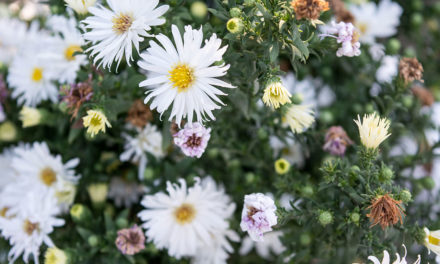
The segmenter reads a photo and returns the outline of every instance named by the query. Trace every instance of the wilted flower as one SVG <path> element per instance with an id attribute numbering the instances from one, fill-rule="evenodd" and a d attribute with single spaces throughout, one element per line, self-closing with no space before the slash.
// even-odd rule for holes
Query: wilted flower
<path id="1" fill-rule="evenodd" d="M 278 159 L 275 163 L 275 171 L 279 174 L 284 174 L 288 172 L 290 168 L 290 164 L 286 159 L 282 158 L 280 159 Z"/>
<path id="2" fill-rule="evenodd" d="M 104 133 L 106 132 L 106 126 L 111 128 L 111 125 L 104 113 L 98 110 L 88 110 L 87 112 L 87 116 L 83 117 L 83 123 L 84 127 L 88 128 L 86 132 L 92 136 L 90 137 L 93 137 L 101 131 Z"/>
<path id="3" fill-rule="evenodd" d="M 354 120 L 358 127 L 361 141 L 364 146 L 369 149 L 375 149 L 386 139 L 391 135 L 388 132 L 390 124 L 389 120 L 385 118 L 381 118 L 375 113 L 367 115 L 364 115 L 362 122 L 358 115 L 358 120 Z"/>
<path id="4" fill-rule="evenodd" d="M 423 67 L 421 63 L 416 59 L 418 58 L 402 58 L 399 63 L 399 72 L 402 79 L 407 83 L 409 83 L 415 80 L 418 80 L 423 82 L 422 77 L 423 79 Z"/>
<path id="5" fill-rule="evenodd" d="M 90 100 L 93 96 L 92 77 L 93 76 L 89 75 L 89 79 L 87 81 L 74 84 L 70 85 L 69 89 L 65 91 L 65 95 L 62 100 L 67 103 L 67 107 L 69 108 L 69 112 L 72 116 L 72 119 L 76 118 L 77 115 L 80 108 L 83 103 Z"/>
<path id="6" fill-rule="evenodd" d="M 390 256 L 387 250 L 384 250 L 384 254 L 382 262 L 376 257 L 374 256 L 369 256 L 368 259 L 374 263 L 372 264 L 389 264 L 390 262 Z M 407 252 L 406 246 L 405 245 L 401 245 L 404 247 L 405 251 L 405 254 L 401 259 L 400 256 L 397 252 L 396 255 L 396 260 L 392 263 L 395 264 L 407 264 L 406 258 Z M 419 254 L 418 259 L 412 264 L 420 264 L 421 260 L 420 256 Z"/>
<path id="7" fill-rule="evenodd" d="M 283 122 L 286 122 L 294 133 L 301 133 L 305 131 L 307 129 L 314 123 L 315 119 L 313 115 L 313 111 L 309 105 L 299 105 L 293 104 L 288 107 L 287 111 L 283 117 Z"/>
<path id="8" fill-rule="evenodd" d="M 227 28 L 229 32 L 234 33 L 232 34 L 237 34 L 242 32 L 244 28 L 244 26 L 243 21 L 239 18 L 232 18 L 230 19 L 229 19 L 226 25 Z"/>
<path id="9" fill-rule="evenodd" d="M 384 229 L 395 224 L 399 221 L 403 223 L 404 210 L 401 204 L 401 201 L 397 201 L 392 198 L 387 194 L 378 196 L 372 200 L 371 204 L 368 208 L 371 212 L 366 216 L 369 217 L 372 223 L 372 226 L 379 224 L 383 230 Z"/>
<path id="10" fill-rule="evenodd" d="M 207 146 L 210 136 L 211 128 L 205 128 L 202 124 L 198 123 L 187 123 L 183 129 L 182 129 L 174 135 L 174 143 L 181 148 L 182 152 L 187 156 L 200 158 L 204 152 Z"/>
<path id="11" fill-rule="evenodd" d="M 414 95 L 418 98 L 422 105 L 426 106 L 430 106 L 434 104 L 435 100 L 434 96 L 430 90 L 426 88 L 419 85 L 414 85 L 411 89 Z"/>
<path id="12" fill-rule="evenodd" d="M 333 155 L 336 155 L 341 156 L 345 154 L 346 149 L 349 145 L 353 144 L 352 140 L 350 139 L 345 131 L 342 127 L 338 126 L 333 126 L 328 129 L 328 130 L 325 136 L 325 143 L 323 147 L 324 150 L 327 151 Z"/>
<path id="13" fill-rule="evenodd" d="M 40 124 L 40 123 L 42 116 L 41 112 L 36 108 L 32 108 L 30 107 L 24 106 L 20 112 L 19 113 L 19 118 L 22 122 L 23 129 L 24 128 L 31 127 Z"/>
<path id="14" fill-rule="evenodd" d="M 149 107 L 142 102 L 142 100 L 135 100 L 129 110 L 128 113 L 126 120 L 134 126 L 141 128 L 145 127 L 149 121 L 153 120 L 153 115 Z"/>
<path id="15" fill-rule="evenodd" d="M 331 21 L 331 26 L 325 28 L 325 33 L 319 36 L 324 36 L 336 38 L 337 43 L 342 43 L 342 46 L 338 49 L 336 54 L 338 57 L 345 56 L 349 57 L 358 56 L 361 54 L 360 47 L 360 42 L 358 41 L 359 35 L 352 23 L 348 23 L 342 22 L 336 23 L 335 21 Z"/>
<path id="16" fill-rule="evenodd" d="M 329 3 L 323 0 L 292 0 L 290 4 L 294 10 L 296 15 L 296 18 L 299 20 L 303 18 L 311 20 L 317 20 L 321 14 L 321 12 L 323 12 L 329 10 Z"/>
<path id="17" fill-rule="evenodd" d="M 81 15 L 84 15 L 88 13 L 88 8 L 94 5 L 96 1 L 97 0 L 64 0 L 68 6 L 74 10 L 77 13 Z"/>
<path id="18" fill-rule="evenodd" d="M 245 195 L 241 221 L 240 226 L 243 231 L 247 231 L 250 237 L 255 241 L 264 241 L 263 234 L 266 232 L 272 231 L 271 227 L 277 224 L 277 217 L 275 213 L 276 209 L 275 203 L 270 197 L 265 195 L 261 193 L 253 193 L 255 194 Z"/>
<path id="19" fill-rule="evenodd" d="M 55 247 L 50 247 L 52 248 L 48 248 L 45 254 L 45 259 L 44 264 L 64 264 L 68 263 L 68 258 L 65 252 Z"/>
<path id="20" fill-rule="evenodd" d="M 338 22 L 354 23 L 354 17 L 352 13 L 344 7 L 346 6 L 342 0 L 329 0 L 330 5 L 333 12 Z"/>
<path id="21" fill-rule="evenodd" d="M 268 106 L 273 108 L 276 109 L 283 105 L 287 103 L 291 103 L 290 97 L 291 95 L 288 90 L 284 87 L 282 83 L 278 81 L 279 82 L 270 82 L 266 87 L 264 91 L 264 94 L 262 98 L 263 102 Z"/>
<path id="22" fill-rule="evenodd" d="M 115 243 L 120 252 L 126 255 L 133 255 L 139 252 L 145 248 L 145 237 L 143 232 L 141 228 L 135 225 L 131 228 L 123 229 L 118 231 L 117 236 Z"/>

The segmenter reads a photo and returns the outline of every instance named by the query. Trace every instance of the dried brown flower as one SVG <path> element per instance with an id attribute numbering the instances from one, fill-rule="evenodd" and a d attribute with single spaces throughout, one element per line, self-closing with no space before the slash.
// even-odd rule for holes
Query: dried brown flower
<path id="1" fill-rule="evenodd" d="M 126 255 L 133 255 L 139 252 L 143 249 L 145 248 L 145 237 L 143 233 L 141 228 L 135 225 L 136 226 L 134 226 L 130 228 L 119 230 L 117 234 L 118 234 L 117 238 L 115 242 L 116 245 L 120 252 Z"/>
<path id="2" fill-rule="evenodd" d="M 321 13 L 321 12 L 329 10 L 329 3 L 323 0 L 292 0 L 291 5 L 294 10 L 296 14 L 297 19 L 299 20 L 303 18 L 307 19 L 314 20 L 318 19 Z"/>
<path id="3" fill-rule="evenodd" d="M 92 80 L 92 75 L 90 75 L 87 81 L 74 84 L 70 85 L 70 87 L 64 90 L 65 95 L 62 100 L 67 103 L 67 106 L 69 110 L 69 114 L 72 114 L 72 119 L 76 118 L 77 115 L 80 108 L 83 103 L 90 100 L 93 95 Z"/>
<path id="4" fill-rule="evenodd" d="M 342 21 L 348 23 L 354 23 L 354 17 L 352 13 L 345 8 L 345 5 L 343 1 L 341 0 L 328 0 L 330 4 L 332 10 L 336 18 L 337 22 L 341 22 Z"/>
<path id="5" fill-rule="evenodd" d="M 397 201 L 392 198 L 387 194 L 380 196 L 373 199 L 370 206 L 367 208 L 371 211 L 367 215 L 372 223 L 371 227 L 379 224 L 383 230 L 389 226 L 395 225 L 399 221 L 403 223 L 404 210 L 401 204 L 401 201 Z"/>
<path id="6" fill-rule="evenodd" d="M 423 82 L 422 78 L 423 76 L 423 67 L 419 61 L 415 58 L 402 58 L 399 63 L 399 71 L 400 75 L 404 80 L 407 84 L 415 80 L 418 80 Z"/>
<path id="7" fill-rule="evenodd" d="M 153 120 L 153 115 L 149 107 L 146 105 L 140 100 L 135 100 L 131 107 L 130 107 L 126 121 L 137 127 L 143 128 L 147 124 L 152 120 Z"/>
<path id="8" fill-rule="evenodd" d="M 431 106 L 435 101 L 434 95 L 431 92 L 431 91 L 419 85 L 414 85 L 411 89 L 414 94 L 420 101 L 424 106 Z"/>

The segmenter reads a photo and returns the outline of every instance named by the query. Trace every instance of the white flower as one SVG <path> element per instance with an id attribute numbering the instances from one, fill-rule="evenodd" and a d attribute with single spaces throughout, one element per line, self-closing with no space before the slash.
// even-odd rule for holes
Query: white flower
<path id="1" fill-rule="evenodd" d="M 242 244 L 239 251 L 240 255 L 246 255 L 255 247 L 257 254 L 261 257 L 265 259 L 270 260 L 272 255 L 271 256 L 271 252 L 278 256 L 286 249 L 282 243 L 281 244 L 280 237 L 284 234 L 280 231 L 274 231 L 264 234 L 264 241 L 260 242 L 256 242 L 248 236 L 243 239 Z"/>
<path id="2" fill-rule="evenodd" d="M 228 46 L 221 47 L 221 41 L 214 33 L 209 40 L 205 40 L 205 44 L 202 48 L 203 34 L 202 29 L 195 30 L 190 26 L 186 26 L 183 41 L 177 26 L 173 25 L 172 31 L 175 47 L 169 38 L 161 34 L 155 37 L 163 47 L 159 46 L 156 42 L 150 41 L 150 46 L 145 53 L 141 54 L 142 60 L 138 63 L 141 68 L 152 72 L 151 77 L 140 83 L 140 87 L 151 86 L 146 93 L 145 103 L 151 102 L 150 108 L 155 109 L 162 114 L 173 104 L 169 120 L 175 118 L 177 125 L 181 123 L 182 118 L 187 118 L 188 122 L 193 122 L 193 117 L 195 112 L 197 122 L 201 123 L 206 118 L 214 120 L 215 118 L 212 111 L 221 107 L 215 103 L 223 104 L 217 95 L 227 95 L 214 86 L 233 88 L 233 86 L 216 78 L 226 75 L 229 65 L 209 66 L 221 60 Z"/>
<path id="3" fill-rule="evenodd" d="M 358 114 L 358 119 L 353 121 L 357 124 L 360 136 L 361 142 L 367 149 L 377 149 L 380 144 L 392 134 L 389 133 L 390 121 L 386 118 L 382 118 L 375 113 L 371 114 L 364 114 L 362 122 Z"/>
<path id="4" fill-rule="evenodd" d="M 92 6 L 96 3 L 96 0 L 64 0 L 69 7 L 73 9 L 76 13 L 83 15 L 87 14 L 88 12 L 88 8 Z"/>
<path id="5" fill-rule="evenodd" d="M 44 244 L 50 247 L 55 247 L 48 234 L 53 233 L 54 227 L 64 226 L 64 220 L 54 217 L 60 212 L 52 195 L 48 194 L 45 195 L 37 192 L 25 192 L 22 196 L 23 202 L 18 214 L 4 218 L 0 216 L 0 230 L 3 237 L 8 240 L 12 247 L 7 258 L 11 264 L 23 254 L 24 263 L 28 263 L 31 253 L 35 263 L 38 264 L 39 252 L 40 245 Z"/>
<path id="6" fill-rule="evenodd" d="M 11 165 L 12 159 L 14 154 L 13 153 L 14 149 L 5 149 L 1 155 L 0 153 L 0 169 L 1 173 L 0 180 L 0 193 L 4 187 L 11 182 L 15 181 L 17 175 L 15 171 Z M 1 207 L 0 210 L 2 209 Z"/>
<path id="7" fill-rule="evenodd" d="M 63 37 L 58 36 L 52 47 L 50 47 L 49 51 L 43 52 L 42 56 L 51 61 L 52 66 L 56 72 L 55 79 L 62 83 L 73 83 L 77 76 L 77 72 L 80 68 L 80 66 L 87 64 L 87 57 L 83 54 L 79 54 L 75 55 L 76 52 L 82 53 L 82 46 L 85 44 L 81 34 L 77 28 L 77 21 L 73 18 L 67 18 L 63 16 L 51 16 L 47 22 L 47 26 L 52 29 L 55 33 L 59 34 Z"/>
<path id="8" fill-rule="evenodd" d="M 252 240 L 257 241 L 264 241 L 263 234 L 266 232 L 272 231 L 271 227 L 277 224 L 276 207 L 274 201 L 270 197 L 265 195 L 261 193 L 254 193 L 256 194 L 245 195 L 241 221 L 240 226 L 243 231 L 247 231 Z"/>
<path id="9" fill-rule="evenodd" d="M 150 153 L 157 158 L 161 158 L 164 154 L 162 147 L 162 134 L 158 131 L 157 126 L 153 125 L 149 123 L 142 129 L 136 127 L 137 136 L 133 137 L 123 132 L 122 136 L 125 140 L 124 148 L 124 152 L 120 156 L 121 161 L 130 161 L 135 163 L 139 163 L 138 176 L 140 180 L 142 179 L 144 174 L 145 168 L 147 164 L 147 157 L 146 152 Z"/>
<path id="10" fill-rule="evenodd" d="M 122 178 L 118 177 L 113 177 L 111 180 L 108 193 L 108 197 L 114 200 L 116 206 L 121 207 L 129 208 L 133 204 L 137 203 L 142 195 L 146 192 L 146 188 L 139 184 L 135 182 L 129 182 Z"/>
<path id="11" fill-rule="evenodd" d="M 24 40 L 26 39 L 27 29 L 27 24 L 17 19 L 5 18 L 0 18 L 0 38 L 1 42 L 0 47 L 0 62 L 5 64 L 9 64 L 17 53 Z"/>
<path id="12" fill-rule="evenodd" d="M 288 108 L 282 119 L 283 123 L 287 123 L 291 128 L 292 132 L 297 133 L 302 133 L 312 125 L 315 121 L 314 113 L 310 105 L 301 105 L 291 104 Z"/>
<path id="13" fill-rule="evenodd" d="M 146 230 L 146 236 L 150 242 L 153 242 L 158 249 L 167 248 L 169 255 L 179 259 L 186 256 L 193 257 L 198 256 L 201 250 L 215 245 L 214 243 L 228 251 L 228 247 L 224 243 L 220 243 L 216 236 L 219 232 L 225 232 L 229 227 L 227 219 L 230 215 L 230 206 L 235 206 L 225 194 L 223 190 L 219 188 L 210 181 L 201 183 L 200 179 L 196 178 L 196 182 L 193 187 L 187 188 L 185 180 L 181 179 L 179 185 L 167 182 L 167 190 L 168 194 L 161 192 L 154 195 L 146 195 L 141 203 L 146 209 L 137 214 L 144 222 L 143 226 Z"/>
<path id="14" fill-rule="evenodd" d="M 432 251 L 437 255 L 440 255 L 440 230 L 432 231 L 425 227 L 424 230 L 426 235 L 425 240 L 425 246 L 428 248 L 429 252 Z"/>
<path id="15" fill-rule="evenodd" d="M 277 159 L 278 157 L 286 159 L 290 163 L 295 165 L 301 168 L 304 166 L 306 155 L 309 154 L 305 151 L 300 143 L 288 137 L 286 137 L 284 142 L 275 136 L 271 136 L 269 140 L 270 145 L 274 153 L 274 159 Z"/>
<path id="16" fill-rule="evenodd" d="M 4 192 L 17 193 L 21 193 L 29 191 L 35 191 L 41 193 L 48 193 L 52 190 L 54 195 L 60 206 L 69 206 L 65 203 L 73 202 L 73 199 L 66 199 L 66 195 L 70 195 L 75 194 L 74 186 L 78 181 L 80 177 L 76 175 L 73 169 L 79 164 L 79 159 L 73 159 L 64 164 L 63 163 L 60 155 L 52 156 L 46 143 L 39 143 L 37 142 L 29 147 L 22 148 L 18 148 L 14 151 L 14 155 L 11 162 L 13 168 L 18 174 L 16 183 L 20 188 L 10 185 L 6 186 Z M 14 195 L 4 197 L 1 202 L 12 203 Z"/>
<path id="17" fill-rule="evenodd" d="M 337 42 L 342 44 L 340 48 L 337 50 L 336 54 L 338 57 L 345 56 L 351 57 L 355 56 L 359 56 L 361 54 L 360 47 L 360 43 L 358 40 L 359 35 L 356 29 L 352 23 L 346 23 L 342 21 L 338 23 L 331 21 L 331 25 L 325 27 L 325 33 L 320 36 L 324 36 L 336 38 Z"/>
<path id="18" fill-rule="evenodd" d="M 166 19 L 160 18 L 169 8 L 167 4 L 156 8 L 160 0 L 153 0 L 146 2 L 143 0 L 127 0 L 123 1 L 117 0 L 107 0 L 110 10 L 100 4 L 96 7 L 89 7 L 88 10 L 92 15 L 81 22 L 86 25 L 85 27 L 90 30 L 83 35 L 85 39 L 92 42 L 93 46 L 88 49 L 87 52 L 91 51 L 91 55 L 95 56 L 94 63 L 100 61 L 99 65 L 103 65 L 104 68 L 111 68 L 113 61 L 117 61 L 118 67 L 124 55 L 129 66 L 132 59 L 132 51 L 133 45 L 139 53 L 139 43 L 143 41 L 144 37 L 149 37 L 148 31 L 150 31 L 152 26 L 163 25 Z"/>
<path id="19" fill-rule="evenodd" d="M 38 50 L 30 48 L 17 55 L 13 61 L 9 69 L 9 73 L 7 79 L 9 85 L 12 90 L 12 98 L 18 98 L 18 103 L 33 107 L 37 106 L 42 100 L 49 100 L 53 102 L 58 102 L 58 90 L 52 81 L 55 77 L 55 73 L 48 63 L 39 56 L 38 55 Z"/>
<path id="20" fill-rule="evenodd" d="M 403 10 L 397 3 L 390 0 L 381 0 L 377 6 L 374 2 L 365 2 L 360 5 L 350 5 L 349 11 L 355 16 L 355 25 L 360 34 L 359 40 L 363 43 L 373 44 L 376 42 L 376 38 L 385 38 L 396 34 L 398 25 L 400 24 L 400 15 L 402 14 Z"/>
<path id="21" fill-rule="evenodd" d="M 399 58 L 396 56 L 389 56 L 387 55 L 382 58 L 381 64 L 376 73 L 376 78 L 379 82 L 386 83 L 391 83 L 394 77 L 397 76 L 398 70 Z"/>
<path id="22" fill-rule="evenodd" d="M 389 251 L 384 250 L 384 256 L 382 262 L 376 257 L 374 256 L 369 256 L 368 259 L 374 263 L 372 264 L 389 264 L 390 262 L 390 256 L 388 252 Z M 405 251 L 405 254 L 401 259 L 400 256 L 397 252 L 396 255 L 396 260 L 392 263 L 395 264 L 407 264 L 406 258 L 407 252 L 405 245 L 401 245 L 404 247 Z M 421 260 L 419 254 L 418 259 L 412 264 L 420 264 Z"/>

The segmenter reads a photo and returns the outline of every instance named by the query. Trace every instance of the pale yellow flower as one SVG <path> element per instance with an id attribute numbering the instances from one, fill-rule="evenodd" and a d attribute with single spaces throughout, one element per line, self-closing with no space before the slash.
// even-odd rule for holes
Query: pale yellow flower
<path id="1" fill-rule="evenodd" d="M 282 158 L 280 159 L 278 159 L 275 163 L 275 171 L 279 174 L 284 174 L 288 172 L 290 168 L 290 164 L 286 159 Z"/>
<path id="2" fill-rule="evenodd" d="M 11 141 L 15 140 L 17 135 L 17 131 L 16 128 L 12 122 L 8 121 L 4 122 L 0 125 L 0 141 L 10 142 Z"/>
<path id="3" fill-rule="evenodd" d="M 87 14 L 88 12 L 88 8 L 94 5 L 96 1 L 97 0 L 65 0 L 66 4 L 71 8 L 77 13 L 83 15 Z"/>
<path id="4" fill-rule="evenodd" d="M 19 113 L 19 118 L 22 122 L 22 127 L 25 128 L 34 126 L 39 125 L 42 117 L 41 113 L 38 109 L 25 106 L 24 106 Z"/>
<path id="5" fill-rule="evenodd" d="M 286 113 L 283 117 L 282 119 L 283 123 L 287 123 L 290 127 L 293 132 L 296 133 L 302 133 L 314 123 L 315 119 L 313 110 L 311 109 L 309 105 L 296 105 L 294 104 L 290 106 L 289 107 Z"/>
<path id="6" fill-rule="evenodd" d="M 262 99 L 265 104 L 276 109 L 283 105 L 287 103 L 291 103 L 290 97 L 291 95 L 285 87 L 279 82 L 272 82 L 265 88 L 263 97 Z"/>
<path id="7" fill-rule="evenodd" d="M 55 247 L 48 249 L 47 250 L 45 254 L 45 259 L 44 264 L 65 264 L 69 261 L 65 252 Z"/>
<path id="8" fill-rule="evenodd" d="M 111 125 L 104 113 L 98 110 L 91 110 L 87 111 L 87 116 L 83 117 L 83 123 L 84 127 L 88 128 L 86 133 L 88 133 L 93 137 L 101 131 L 104 133 L 106 132 L 106 126 L 111 128 Z"/>
<path id="9" fill-rule="evenodd" d="M 362 121 L 358 115 L 358 120 L 354 120 L 358 127 L 361 141 L 364 146 L 369 149 L 375 149 L 386 139 L 391 135 L 388 132 L 390 125 L 390 121 L 385 118 L 381 118 L 376 113 L 364 115 Z"/>
<path id="10" fill-rule="evenodd" d="M 97 184 L 92 184 L 87 187 L 87 190 L 91 199 L 94 204 L 98 204 L 102 203 L 106 200 L 108 192 L 108 184 L 104 183 L 95 183 Z"/>
<path id="11" fill-rule="evenodd" d="M 440 230 L 432 231 L 425 227 L 424 230 L 426 234 L 425 241 L 425 245 L 428 249 L 429 250 L 434 252 L 435 254 L 440 255 Z"/>

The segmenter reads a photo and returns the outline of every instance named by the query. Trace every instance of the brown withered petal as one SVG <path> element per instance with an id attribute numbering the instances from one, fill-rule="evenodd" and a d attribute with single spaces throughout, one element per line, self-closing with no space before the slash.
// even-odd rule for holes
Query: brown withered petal
<path id="1" fill-rule="evenodd" d="M 64 90 L 65 95 L 62 100 L 67 103 L 67 107 L 69 110 L 69 114 L 71 114 L 71 119 L 75 119 L 81 106 L 84 102 L 88 101 L 92 98 L 93 94 L 92 79 L 92 75 L 90 75 L 87 81 L 74 84 L 70 85 L 70 87 Z"/>
<path id="2" fill-rule="evenodd" d="M 423 87 L 419 85 L 414 85 L 411 89 L 414 94 L 420 101 L 424 106 L 431 106 L 435 101 L 434 95 L 432 94 L 430 90 Z"/>
<path id="3" fill-rule="evenodd" d="M 401 78 L 403 78 L 406 83 L 409 83 L 415 80 L 418 80 L 423 82 L 422 77 L 423 79 L 423 67 L 421 63 L 416 59 L 418 58 L 402 58 L 399 63 L 399 71 Z"/>
<path id="4" fill-rule="evenodd" d="M 173 120 L 170 126 L 170 131 L 171 135 L 175 135 L 180 130 L 178 125 L 175 121 L 176 120 Z M 182 127 L 187 123 L 183 120 L 181 121 L 181 125 L 180 127 Z"/>
<path id="5" fill-rule="evenodd" d="M 119 230 L 117 234 L 118 235 L 116 239 L 115 243 L 120 252 L 124 254 L 125 255 L 133 255 L 139 252 L 145 248 L 145 237 L 141 228 L 135 225 L 136 226 L 134 226 L 130 228 Z"/>
<path id="6" fill-rule="evenodd" d="M 332 10 L 336 18 L 337 22 L 354 23 L 354 17 L 352 13 L 345 8 L 345 5 L 343 1 L 341 0 L 328 0 L 330 4 Z"/>
<path id="7" fill-rule="evenodd" d="M 291 5 L 295 12 L 297 20 L 298 19 L 299 20 L 303 18 L 307 19 L 314 20 L 318 19 L 321 14 L 321 12 L 329 10 L 329 3 L 323 0 L 292 0 Z"/>
<path id="8" fill-rule="evenodd" d="M 130 108 L 127 116 L 126 121 L 131 123 L 133 125 L 142 128 L 152 120 L 153 120 L 153 115 L 149 107 L 142 102 L 142 100 L 135 100 L 131 107 Z"/>
<path id="9" fill-rule="evenodd" d="M 392 226 L 399 222 L 403 223 L 404 210 L 401 204 L 401 201 L 397 201 L 392 198 L 387 194 L 377 197 L 372 200 L 371 205 L 366 209 L 370 209 L 370 213 L 367 215 L 372 223 L 371 227 L 375 226 L 375 225 L 379 224 L 383 230 L 389 226 Z"/>

